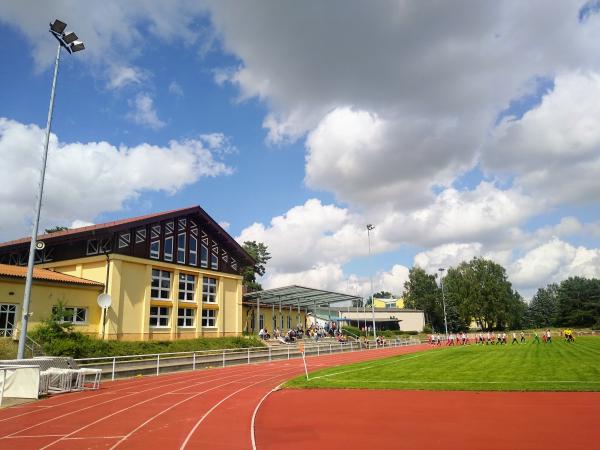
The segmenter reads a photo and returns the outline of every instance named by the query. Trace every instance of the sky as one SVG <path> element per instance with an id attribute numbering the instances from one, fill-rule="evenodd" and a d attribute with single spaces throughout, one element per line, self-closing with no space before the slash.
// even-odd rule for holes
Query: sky
<path id="1" fill-rule="evenodd" d="M 471 1 L 315 1 L 143 0 L 121 1 L 24 0 L 0 2 L 0 180 L 0 241 L 30 235 L 56 48 L 47 24 L 58 17 L 85 42 L 86 50 L 72 55 L 62 51 L 42 211 L 42 226 L 81 226 L 199 204 L 239 241 L 264 241 L 272 256 L 261 284 L 266 288 L 295 284 L 362 295 L 384 289 L 400 296 L 411 266 L 418 265 L 431 273 L 478 256 L 503 264 L 514 287 L 527 299 L 539 288 L 572 276 L 600 277 L 600 51 L 600 2 L 555 1 L 550 9 L 544 0 L 491 2 Z M 366 224 L 375 226 L 368 236 Z"/>

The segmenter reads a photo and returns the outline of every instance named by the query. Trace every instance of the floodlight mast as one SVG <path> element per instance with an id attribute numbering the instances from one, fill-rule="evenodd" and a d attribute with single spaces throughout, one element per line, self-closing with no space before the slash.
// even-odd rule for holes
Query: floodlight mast
<path id="1" fill-rule="evenodd" d="M 377 338 L 375 324 L 375 316 L 373 292 L 373 275 L 372 273 L 373 267 L 371 267 L 370 282 L 370 291 L 372 315 L 372 319 L 373 333 L 374 340 L 378 339 Z M 369 258 L 372 266 L 371 248 L 370 233 L 375 227 L 371 224 L 367 224 L 366 229 L 367 227 L 368 240 L 369 254 Z"/>
<path id="2" fill-rule="evenodd" d="M 442 290 L 442 298 L 443 306 L 444 320 L 446 339 L 448 335 L 448 329 L 446 312 L 445 301 L 445 297 L 443 279 L 443 272 L 447 269 L 443 268 L 439 268 L 438 270 L 440 273 L 440 282 Z"/>
<path id="3" fill-rule="evenodd" d="M 58 41 L 51 92 L 42 160 L 34 220 L 32 228 L 31 239 L 28 258 L 27 272 L 23 302 L 21 328 L 19 335 L 17 358 L 22 360 L 25 356 L 25 350 L 26 344 L 28 323 L 30 315 L 29 310 L 36 248 L 43 194 L 49 142 L 56 89 L 56 84 L 60 58 L 60 51 L 63 46 L 70 54 L 85 49 L 83 42 L 77 40 L 77 35 L 72 32 L 65 35 L 66 23 L 56 19 L 50 26 L 50 32 Z"/>

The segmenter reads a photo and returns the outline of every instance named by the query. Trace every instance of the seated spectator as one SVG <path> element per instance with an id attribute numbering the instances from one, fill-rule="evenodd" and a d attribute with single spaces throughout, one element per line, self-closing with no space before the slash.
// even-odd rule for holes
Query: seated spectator
<path id="1" fill-rule="evenodd" d="M 259 331 L 258 335 L 261 340 L 264 339 L 265 330 L 262 327 Z"/>

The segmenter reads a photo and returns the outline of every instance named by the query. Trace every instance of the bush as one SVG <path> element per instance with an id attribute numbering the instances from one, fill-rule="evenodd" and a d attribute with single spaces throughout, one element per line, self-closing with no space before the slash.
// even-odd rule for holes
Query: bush
<path id="1" fill-rule="evenodd" d="M 425 325 L 423 328 L 423 333 L 430 334 L 432 333 L 432 329 L 430 325 Z"/>
<path id="2" fill-rule="evenodd" d="M 355 336 L 364 336 L 364 333 L 360 328 L 346 325 L 342 327 L 342 331 Z"/>
<path id="3" fill-rule="evenodd" d="M 40 344 L 45 354 L 51 356 L 62 356 L 80 358 L 114 356 L 176 352 L 196 351 L 226 348 L 242 348 L 264 346 L 263 342 L 255 337 L 239 337 L 205 338 L 171 341 L 105 341 L 74 331 L 71 322 L 63 323 L 62 318 L 64 317 L 63 306 L 59 304 L 49 319 L 45 320 L 30 333 L 31 338 Z"/>
<path id="4" fill-rule="evenodd" d="M 0 338 L 0 360 L 9 359 L 15 359 L 17 354 L 17 343 L 10 338 Z"/>

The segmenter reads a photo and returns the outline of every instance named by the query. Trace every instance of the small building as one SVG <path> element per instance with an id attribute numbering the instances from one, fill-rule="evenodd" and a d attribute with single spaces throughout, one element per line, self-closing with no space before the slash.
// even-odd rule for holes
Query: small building
<path id="1" fill-rule="evenodd" d="M 98 325 L 101 320 L 101 312 L 97 304 L 97 296 L 104 291 L 104 284 L 99 282 L 76 277 L 45 269 L 34 268 L 31 298 L 35 299 L 31 304 L 30 312 L 31 316 L 30 323 L 34 324 L 50 315 L 52 306 L 62 303 L 69 314 L 65 319 L 71 321 L 81 332 L 93 334 L 98 332 Z M 0 264 L 0 337 L 15 337 L 18 320 L 22 315 L 21 305 L 23 298 L 27 267 Z"/>
<path id="2" fill-rule="evenodd" d="M 413 331 L 421 332 L 425 325 L 424 311 L 420 310 L 397 308 L 375 308 L 374 314 L 370 307 L 333 307 L 328 311 L 330 316 L 343 323 L 362 329 L 364 327 L 371 328 L 373 323 L 373 315 L 375 320 L 375 326 L 377 330 L 390 330 Z M 322 315 L 326 311 L 320 311 Z"/>
<path id="3" fill-rule="evenodd" d="M 381 308 L 394 309 L 392 308 L 403 309 L 404 307 L 404 299 L 400 297 L 401 298 L 380 298 L 374 297 L 373 300 L 375 308 Z"/>
<path id="4" fill-rule="evenodd" d="M 64 300 L 67 306 L 75 311 L 74 324 L 77 330 L 102 336 L 101 311 L 95 300 L 103 290 L 112 297 L 112 304 L 108 311 L 104 333 L 107 339 L 143 340 L 152 339 L 167 340 L 205 336 L 229 336 L 242 334 L 242 269 L 255 262 L 228 233 L 199 206 L 175 210 L 43 235 L 38 238 L 42 249 L 36 250 L 35 261 L 37 272 L 33 285 L 30 309 L 33 314 L 30 324 L 49 316 L 59 300 Z M 23 276 L 9 275 L 0 277 L 0 309 L 4 311 L 5 333 L 18 335 L 23 297 Z M 30 237 L 0 244 L 0 263 L 6 272 L 10 272 L 6 265 L 21 273 L 28 260 Z"/>

